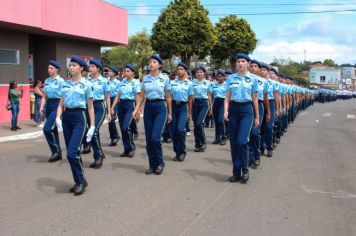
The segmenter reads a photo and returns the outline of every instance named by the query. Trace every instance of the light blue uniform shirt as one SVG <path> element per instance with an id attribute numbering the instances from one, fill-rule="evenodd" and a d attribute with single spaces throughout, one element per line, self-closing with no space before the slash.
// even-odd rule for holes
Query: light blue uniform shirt
<path id="1" fill-rule="evenodd" d="M 204 78 L 201 82 L 196 79 L 192 82 L 193 89 L 193 93 L 195 98 L 198 99 L 207 99 L 208 97 L 208 93 L 212 93 L 212 91 L 211 82 L 205 79 Z"/>
<path id="2" fill-rule="evenodd" d="M 189 96 L 193 95 L 193 91 L 192 82 L 187 79 L 185 79 L 181 81 L 177 78 L 171 81 L 170 82 L 171 90 L 170 90 L 172 98 L 175 101 L 183 102 L 187 102 Z"/>
<path id="3" fill-rule="evenodd" d="M 278 82 L 280 88 L 279 91 L 281 95 L 287 95 L 285 94 L 289 91 L 288 90 L 285 84 Z"/>
<path id="4" fill-rule="evenodd" d="M 106 92 L 110 92 L 110 89 L 108 80 L 100 75 L 97 79 L 89 78 L 88 81 L 91 82 L 93 89 L 93 99 L 94 101 L 99 100 L 104 100 L 105 98 L 105 94 Z"/>
<path id="5" fill-rule="evenodd" d="M 274 99 L 274 95 L 273 92 L 278 91 L 279 91 L 279 87 L 277 83 L 275 83 L 277 82 L 269 78 L 267 79 L 268 93 L 268 99 Z"/>
<path id="6" fill-rule="evenodd" d="M 91 98 L 93 98 L 93 94 L 92 87 L 83 77 L 79 82 L 74 82 L 71 80 L 66 80 L 61 91 L 61 97 L 63 97 L 64 101 L 64 106 L 68 107 L 69 108 L 87 108 L 87 100 Z"/>
<path id="7" fill-rule="evenodd" d="M 48 94 L 47 95 L 47 98 L 60 98 L 61 96 L 61 92 L 63 85 L 65 82 L 65 80 L 58 75 L 53 79 L 52 78 L 48 78 L 45 80 L 44 87 L 44 93 Z"/>
<path id="8" fill-rule="evenodd" d="M 120 95 L 120 99 L 124 99 L 135 100 L 136 98 L 136 94 L 141 92 L 141 88 L 139 82 L 133 79 L 131 80 L 123 79 L 120 84 L 119 87 L 118 92 Z"/>
<path id="9" fill-rule="evenodd" d="M 226 86 L 226 91 L 230 91 L 231 95 L 230 99 L 233 101 L 238 102 L 248 102 L 252 101 L 252 93 L 256 92 L 256 94 L 259 90 L 257 77 L 253 76 L 249 71 L 245 76 L 241 77 L 236 73 L 230 75 L 226 81 L 225 88 Z"/>
<path id="10" fill-rule="evenodd" d="M 164 74 L 160 73 L 157 77 L 154 77 L 150 74 L 146 75 L 143 79 L 141 85 L 141 90 L 143 90 L 145 95 L 145 98 L 153 100 L 154 99 L 165 99 L 165 93 L 170 90 L 170 82 L 168 76 Z"/>
<path id="11" fill-rule="evenodd" d="M 110 92 L 110 97 L 115 97 L 117 94 L 119 87 L 120 82 L 119 80 L 115 78 L 115 79 L 112 80 L 108 79 Z"/>
<path id="12" fill-rule="evenodd" d="M 264 93 L 268 93 L 268 87 L 267 80 L 259 76 L 255 75 L 258 81 L 258 84 L 259 90 L 257 94 L 258 96 L 258 100 L 263 101 L 264 99 Z"/>
<path id="13" fill-rule="evenodd" d="M 226 93 L 225 82 L 221 83 L 221 84 L 218 82 L 214 82 L 211 84 L 212 90 L 212 91 L 214 98 L 224 98 L 226 97 Z"/>

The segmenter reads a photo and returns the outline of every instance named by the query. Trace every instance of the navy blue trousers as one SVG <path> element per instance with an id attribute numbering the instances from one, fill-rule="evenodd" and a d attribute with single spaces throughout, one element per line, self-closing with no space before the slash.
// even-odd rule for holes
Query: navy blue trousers
<path id="1" fill-rule="evenodd" d="M 43 130 L 45 136 L 48 144 L 52 153 L 53 154 L 61 151 L 59 140 L 58 130 L 56 126 L 55 121 L 57 113 L 58 103 L 59 105 L 59 100 L 60 99 L 56 100 L 47 99 L 46 106 L 46 121 Z"/>
<path id="2" fill-rule="evenodd" d="M 275 104 L 274 100 L 269 100 L 270 106 L 270 120 L 263 123 L 263 125 L 262 129 L 264 129 L 264 133 L 263 131 L 264 137 L 262 137 L 263 142 L 263 146 L 261 143 L 261 151 L 264 151 L 265 146 L 267 149 L 268 150 L 273 150 L 273 135 L 274 131 L 273 130 L 275 119 Z"/>
<path id="3" fill-rule="evenodd" d="M 95 129 L 91 142 L 90 142 L 93 149 L 93 156 L 95 160 L 99 159 L 100 158 L 104 155 L 102 149 L 100 139 L 100 135 L 99 131 L 102 124 L 105 118 L 106 113 L 105 109 L 105 105 L 104 101 L 94 101 Z"/>
<path id="4" fill-rule="evenodd" d="M 204 129 L 204 121 L 209 109 L 208 99 L 194 99 L 193 106 L 192 111 L 193 109 L 192 116 L 192 117 L 194 125 L 195 147 L 198 148 L 202 147 L 206 142 L 205 134 Z"/>
<path id="5" fill-rule="evenodd" d="M 171 124 L 172 128 L 173 146 L 174 151 L 177 155 L 186 154 L 186 146 L 185 142 L 186 136 L 186 130 L 185 128 L 187 120 L 188 106 L 187 102 L 182 103 L 178 103 L 174 101 L 172 101 L 172 120 Z"/>
<path id="6" fill-rule="evenodd" d="M 118 130 L 116 126 L 116 120 L 118 112 L 118 104 L 117 104 L 114 109 L 114 113 L 112 117 L 113 117 L 111 121 L 108 125 L 110 137 L 111 140 L 120 138 L 119 137 L 119 135 Z M 111 97 L 110 99 L 112 104 L 115 98 L 116 97 Z"/>
<path id="7" fill-rule="evenodd" d="M 63 126 L 63 133 L 67 151 L 67 158 L 70 165 L 73 177 L 75 183 L 79 184 L 83 184 L 85 180 L 83 167 L 81 158 L 80 153 L 80 148 L 84 137 L 86 132 L 86 115 L 84 109 L 81 111 L 72 112 L 64 111 L 62 120 Z"/>
<path id="8" fill-rule="evenodd" d="M 264 106 L 263 102 L 259 102 L 259 126 L 257 127 L 253 127 L 251 131 L 250 137 L 249 150 L 249 160 L 260 160 L 260 152 L 261 132 L 261 126 L 264 114 Z"/>
<path id="9" fill-rule="evenodd" d="M 233 176 L 241 176 L 241 173 L 248 173 L 248 157 L 249 159 L 248 150 L 248 144 L 251 130 L 253 123 L 254 114 L 253 110 L 252 105 L 240 105 L 231 101 L 229 108 L 229 119 L 230 139 L 230 143 L 231 155 L 233 166 Z"/>
<path id="10" fill-rule="evenodd" d="M 224 118 L 224 98 L 215 98 L 213 104 L 213 114 L 215 125 L 215 139 L 219 141 L 226 138 L 226 130 Z"/>
<path id="11" fill-rule="evenodd" d="M 162 134 L 167 118 L 167 109 L 166 105 L 164 101 L 154 102 L 150 102 L 146 101 L 144 111 L 144 121 L 146 141 L 146 149 L 149 160 L 149 164 L 150 168 L 154 169 L 158 166 L 164 164 L 162 152 L 162 147 L 161 140 Z"/>
<path id="12" fill-rule="evenodd" d="M 120 127 L 122 136 L 122 140 L 125 152 L 129 152 L 136 148 L 135 147 L 133 140 L 133 134 L 131 130 L 131 124 L 133 121 L 132 113 L 133 113 L 135 106 L 135 101 L 131 100 L 128 100 L 120 99 L 118 112 L 119 122 Z"/>

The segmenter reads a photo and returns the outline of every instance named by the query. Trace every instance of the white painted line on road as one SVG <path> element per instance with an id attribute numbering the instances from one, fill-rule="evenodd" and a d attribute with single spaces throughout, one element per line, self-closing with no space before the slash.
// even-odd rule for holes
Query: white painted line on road
<path id="1" fill-rule="evenodd" d="M 43 135 L 43 131 L 36 131 L 38 132 L 34 132 L 28 133 L 15 135 L 3 137 L 0 137 L 0 144 L 1 142 L 12 141 L 25 140 L 30 139 L 37 138 Z"/>
<path id="2" fill-rule="evenodd" d="M 352 114 L 347 114 L 347 119 L 356 119 L 356 115 Z"/>
<path id="3" fill-rule="evenodd" d="M 331 115 L 331 113 L 325 113 L 321 116 L 324 117 L 330 117 Z"/>
<path id="4" fill-rule="evenodd" d="M 335 191 L 337 192 L 332 192 L 322 191 L 318 190 L 310 189 L 303 185 L 302 187 L 305 192 L 309 194 L 317 193 L 318 194 L 330 195 L 333 198 L 356 198 L 356 194 L 348 193 L 344 191 L 340 190 Z"/>

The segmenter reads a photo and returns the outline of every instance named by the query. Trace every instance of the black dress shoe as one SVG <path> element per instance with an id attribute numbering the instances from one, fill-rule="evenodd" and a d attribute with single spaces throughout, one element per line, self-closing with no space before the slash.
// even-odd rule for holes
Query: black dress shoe
<path id="1" fill-rule="evenodd" d="M 253 160 L 249 160 L 248 163 L 248 167 L 249 167 L 253 164 Z"/>
<path id="2" fill-rule="evenodd" d="M 276 141 L 277 144 L 281 143 L 280 142 L 280 138 L 277 138 Z"/>
<path id="3" fill-rule="evenodd" d="M 206 144 L 203 144 L 201 148 L 203 150 L 205 150 L 207 148 Z"/>
<path id="4" fill-rule="evenodd" d="M 177 154 L 173 159 L 173 161 L 178 161 L 179 159 L 179 155 Z"/>
<path id="5" fill-rule="evenodd" d="M 258 160 L 254 160 L 251 167 L 254 169 L 257 169 L 258 165 L 259 167 L 260 161 Z"/>
<path id="6" fill-rule="evenodd" d="M 18 126 L 14 127 L 17 129 L 21 129 L 22 128 Z"/>
<path id="7" fill-rule="evenodd" d="M 247 173 L 243 173 L 242 178 L 241 176 L 241 181 L 239 181 L 243 184 L 246 184 L 248 182 L 249 178 L 249 174 Z"/>
<path id="8" fill-rule="evenodd" d="M 112 139 L 110 144 L 108 145 L 111 146 L 116 146 L 118 141 L 117 137 L 116 139 Z"/>
<path id="9" fill-rule="evenodd" d="M 196 147 L 198 148 L 195 148 L 194 152 L 204 152 L 204 150 L 200 147 Z"/>
<path id="10" fill-rule="evenodd" d="M 171 138 L 167 138 L 166 141 L 166 143 L 172 143 L 172 139 Z"/>
<path id="11" fill-rule="evenodd" d="M 232 175 L 234 176 L 230 176 L 227 180 L 229 182 L 233 182 L 231 183 L 235 182 L 239 182 L 241 180 L 241 176 Z"/>
<path id="12" fill-rule="evenodd" d="M 88 185 L 88 184 L 85 180 L 84 183 L 80 184 L 76 184 L 74 188 L 74 192 L 73 192 L 75 196 L 77 196 L 83 194 L 85 190 Z"/>
<path id="13" fill-rule="evenodd" d="M 103 164 L 103 162 L 102 158 L 98 158 L 98 159 L 94 161 L 94 162 L 89 165 L 89 168 L 97 169 L 101 168 L 102 164 Z"/>
<path id="14" fill-rule="evenodd" d="M 77 183 L 73 185 L 69 190 L 70 193 L 74 193 L 75 189 L 78 184 Z M 85 184 L 87 188 L 88 184 L 86 180 L 84 180 L 84 184 Z"/>
<path id="15" fill-rule="evenodd" d="M 183 162 L 186 156 L 186 155 L 184 152 L 182 155 L 181 153 L 178 157 L 178 161 Z"/>
<path id="16" fill-rule="evenodd" d="M 12 128 L 9 130 L 13 131 L 17 131 L 17 129 L 16 128 Z"/>
<path id="17" fill-rule="evenodd" d="M 133 136 L 134 139 L 138 139 L 139 137 L 138 133 L 134 133 Z"/>
<path id="18" fill-rule="evenodd" d="M 91 146 L 89 145 L 85 147 L 84 147 L 81 152 L 81 154 L 87 154 L 91 152 Z"/>
<path id="19" fill-rule="evenodd" d="M 62 160 L 62 154 L 61 152 L 57 152 L 57 153 L 52 154 L 50 158 L 49 157 L 48 162 L 51 162 L 49 163 L 54 162 L 60 160 Z"/>
<path id="20" fill-rule="evenodd" d="M 270 157 L 272 157 L 273 153 L 273 151 L 272 150 L 268 150 L 267 156 Z"/>
<path id="21" fill-rule="evenodd" d="M 132 158 L 135 154 L 135 149 L 134 149 L 130 151 L 129 151 L 127 155 L 127 157 Z"/>
<path id="22" fill-rule="evenodd" d="M 150 169 L 147 169 L 145 173 L 146 175 L 150 175 L 156 172 L 155 171 L 153 168 L 148 168 Z"/>
<path id="23" fill-rule="evenodd" d="M 128 157 L 128 152 L 124 151 L 124 152 L 120 154 L 120 157 Z"/>
<path id="24" fill-rule="evenodd" d="M 217 144 L 221 143 L 221 141 L 217 139 L 216 139 L 211 143 L 213 144 Z"/>
<path id="25" fill-rule="evenodd" d="M 154 173 L 156 175 L 161 175 L 163 173 L 164 167 L 163 165 L 160 165 L 156 167 Z"/>
<path id="26" fill-rule="evenodd" d="M 227 141 L 227 139 L 223 138 L 220 143 L 220 145 L 226 145 Z"/>

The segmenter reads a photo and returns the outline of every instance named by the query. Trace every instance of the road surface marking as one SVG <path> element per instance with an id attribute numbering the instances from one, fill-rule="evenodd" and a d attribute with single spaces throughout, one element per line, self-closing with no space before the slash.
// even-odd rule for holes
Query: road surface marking
<path id="1" fill-rule="evenodd" d="M 331 115 L 331 113 L 325 113 L 321 116 L 324 117 L 330 117 Z"/>
<path id="2" fill-rule="evenodd" d="M 347 119 L 356 119 L 356 116 L 353 114 L 347 114 Z"/>
<path id="3" fill-rule="evenodd" d="M 305 192 L 309 194 L 314 194 L 329 195 L 333 198 L 356 198 L 356 194 L 348 193 L 344 191 L 340 190 L 338 190 L 335 192 L 320 191 L 320 190 L 309 189 L 305 186 L 303 185 L 302 187 Z"/>

